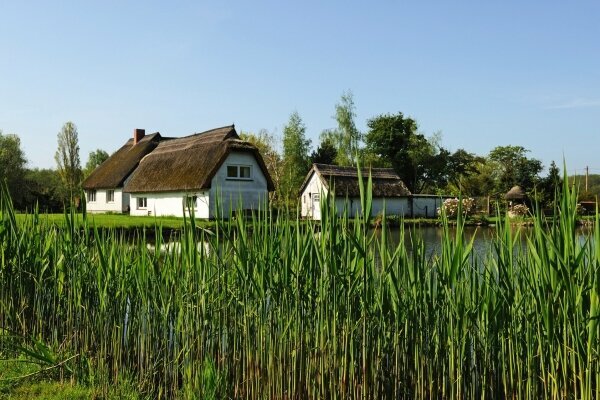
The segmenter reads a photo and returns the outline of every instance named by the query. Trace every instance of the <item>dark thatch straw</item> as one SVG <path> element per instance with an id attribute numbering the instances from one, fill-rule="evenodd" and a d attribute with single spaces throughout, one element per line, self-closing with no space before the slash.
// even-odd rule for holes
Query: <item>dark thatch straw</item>
<path id="1" fill-rule="evenodd" d="M 142 158 L 154 150 L 161 141 L 169 140 L 164 138 L 158 133 L 154 133 L 143 138 L 135 146 L 133 138 L 128 140 L 124 145 L 93 171 L 89 177 L 81 184 L 84 189 L 99 189 L 120 188 L 129 175 L 135 170 Z"/>
<path id="2" fill-rule="evenodd" d="M 506 193 L 505 198 L 507 200 L 522 200 L 526 197 L 526 193 L 525 192 L 520 186 L 516 185 L 517 186 L 514 186 Z"/>
<path id="3" fill-rule="evenodd" d="M 131 193 L 186 191 L 210 188 L 212 179 L 229 154 L 233 152 L 244 152 L 253 154 L 267 180 L 268 191 L 274 190 L 274 186 L 263 160 L 257 148 L 250 143 L 240 140 L 233 126 L 228 126 L 185 137 L 174 139 L 160 143 L 157 148 L 143 159 L 126 184 L 124 190 Z"/>

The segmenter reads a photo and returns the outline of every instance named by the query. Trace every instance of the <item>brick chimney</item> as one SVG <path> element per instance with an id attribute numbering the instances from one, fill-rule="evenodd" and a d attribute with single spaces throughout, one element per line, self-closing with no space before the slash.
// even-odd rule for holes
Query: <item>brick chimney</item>
<path id="1" fill-rule="evenodd" d="M 133 140 L 134 138 L 134 145 L 136 145 L 145 135 L 145 129 L 134 129 Z"/>

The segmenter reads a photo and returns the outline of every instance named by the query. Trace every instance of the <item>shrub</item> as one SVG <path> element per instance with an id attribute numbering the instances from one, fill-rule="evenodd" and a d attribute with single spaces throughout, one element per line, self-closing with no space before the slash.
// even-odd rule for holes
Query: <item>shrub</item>
<path id="1" fill-rule="evenodd" d="M 518 204 L 513 206 L 510 212 L 511 216 L 516 216 L 521 217 L 525 216 L 529 214 L 529 208 L 524 204 Z"/>
<path id="2" fill-rule="evenodd" d="M 459 211 L 459 198 L 454 198 L 452 199 L 446 199 L 442 204 L 437 210 L 438 215 L 442 215 L 443 212 L 449 218 L 456 217 Z M 475 210 L 475 200 L 472 198 L 462 198 L 462 212 L 463 216 L 469 216 L 473 214 Z"/>

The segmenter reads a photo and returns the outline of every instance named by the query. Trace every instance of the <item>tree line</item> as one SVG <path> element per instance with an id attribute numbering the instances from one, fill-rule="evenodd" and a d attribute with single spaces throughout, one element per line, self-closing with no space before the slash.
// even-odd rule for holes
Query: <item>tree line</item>
<path id="1" fill-rule="evenodd" d="M 561 187 L 561 173 L 554 160 L 549 167 L 547 175 L 541 176 L 543 166 L 540 160 L 529 157 L 529 149 L 516 145 L 497 146 L 485 155 L 478 155 L 461 148 L 452 152 L 443 146 L 441 133 L 427 135 L 420 131 L 416 120 L 399 112 L 376 115 L 366 120 L 367 132 L 361 132 L 356 125 L 356 108 L 352 92 L 348 91 L 343 93 L 334 108 L 333 117 L 337 126 L 321 130 L 318 143 L 314 147 L 308 138 L 304 122 L 297 111 L 292 112 L 280 135 L 264 129 L 256 133 L 240 131 L 241 138 L 257 145 L 277 189 L 271 196 L 274 205 L 279 207 L 296 205 L 299 190 L 313 162 L 343 166 L 388 167 L 395 170 L 411 192 L 446 195 L 487 196 L 494 200 L 501 200 L 506 192 L 516 185 L 521 186 L 530 197 L 546 207 L 551 207 L 556 190 Z M 65 205 L 76 205 L 80 202 L 81 182 L 110 155 L 101 148 L 91 152 L 83 169 L 80 162 L 77 126 L 67 121 L 57 135 L 56 169 L 29 168 L 17 135 L 0 133 L 0 179 L 5 181 L 17 209 L 23 210 L 38 206 L 40 210 L 52 212 L 61 211 Z M 594 193 L 587 192 L 581 196 L 593 197 Z"/>
<path id="2" fill-rule="evenodd" d="M 479 197 L 488 196 L 493 200 L 501 200 L 506 192 L 516 185 L 521 186 L 533 201 L 537 201 L 545 207 L 552 207 L 556 190 L 561 187 L 562 177 L 559 169 L 553 160 L 545 177 L 540 175 L 543 170 L 542 162 L 529 156 L 529 149 L 516 145 L 497 146 L 486 155 L 478 155 L 461 148 L 453 152 L 443 146 L 441 133 L 427 135 L 420 131 L 416 120 L 399 112 L 376 115 L 366 121 L 368 131 L 360 132 L 355 121 L 356 110 L 352 92 L 344 92 L 334 109 L 333 119 L 337 122 L 336 128 L 324 129 L 319 136 L 319 142 L 311 152 L 311 142 L 306 135 L 306 126 L 297 111 L 292 112 L 280 138 L 273 133 L 263 130 L 256 134 L 245 132 L 241 134 L 244 139 L 253 143 L 260 149 L 277 189 L 273 196 L 274 203 L 294 205 L 299 195 L 298 191 L 313 163 L 333 164 L 343 166 L 386 167 L 394 169 L 412 193 L 421 193 Z"/>
<path id="3" fill-rule="evenodd" d="M 28 168 L 26 158 L 21 146 L 20 137 L 15 134 L 4 134 L 0 129 L 0 181 L 4 182 L 12 197 L 15 208 L 22 211 L 31 210 L 37 206 L 41 212 L 62 212 L 66 206 L 79 206 L 81 202 L 81 182 L 99 165 L 110 156 L 106 151 L 99 149 L 91 152 L 84 167 L 82 169 L 80 158 L 77 126 L 72 122 L 66 122 L 57 135 L 57 149 L 55 154 L 56 168 Z"/>

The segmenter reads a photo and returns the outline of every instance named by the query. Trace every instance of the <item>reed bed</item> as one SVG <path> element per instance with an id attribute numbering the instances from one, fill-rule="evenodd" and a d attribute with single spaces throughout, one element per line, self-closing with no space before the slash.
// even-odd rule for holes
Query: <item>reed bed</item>
<path id="1" fill-rule="evenodd" d="M 600 254 L 599 218 L 596 214 L 595 229 L 584 239 L 576 234 L 576 195 L 565 185 L 557 218 L 549 222 L 536 214 L 533 228 L 526 236 L 506 223 L 498 227 L 487 256 L 477 256 L 464 238 L 462 220 L 443 223 L 442 251 L 431 258 L 417 236 L 407 250 L 404 238 L 392 245 L 384 221 L 380 230 L 372 231 L 368 217 L 337 217 L 331 198 L 322 203 L 322 223 L 304 222 L 297 218 L 273 217 L 267 209 L 248 218 L 217 219 L 216 228 L 211 232 L 197 228 L 193 217 L 186 220 L 176 251 L 161 251 L 161 233 L 156 233 L 156 247 L 149 250 L 143 234 L 133 240 L 122 237 L 116 230 L 96 230 L 85 218 L 78 223 L 73 214 L 65 214 L 65 225 L 59 228 L 42 222 L 37 212 L 17 223 L 9 198 L 3 193 L 0 202 L 0 355 L 35 361 L 46 376 L 107 388 L 126 380 L 147 398 L 357 399 L 404 398 L 600 398 L 599 336 Z M 364 210 L 370 210 L 370 182 L 366 181 L 361 202 Z"/>

